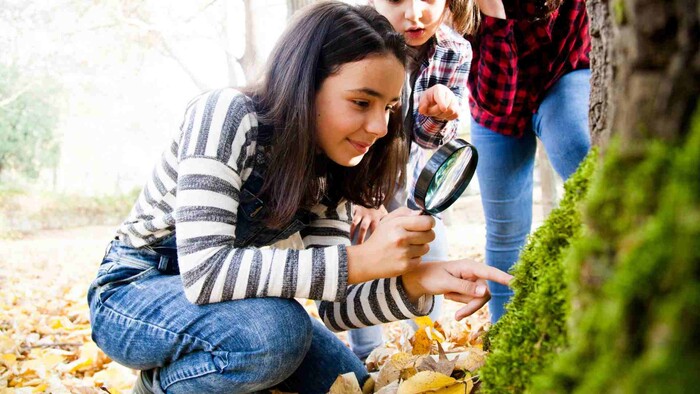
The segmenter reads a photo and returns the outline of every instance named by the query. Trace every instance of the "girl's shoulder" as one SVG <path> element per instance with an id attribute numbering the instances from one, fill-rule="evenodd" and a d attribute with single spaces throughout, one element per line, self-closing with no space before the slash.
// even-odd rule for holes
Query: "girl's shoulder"
<path id="1" fill-rule="evenodd" d="M 204 92 L 193 98 L 187 105 L 187 112 L 194 111 L 208 112 L 215 108 L 226 108 L 228 112 L 236 112 L 244 114 L 248 114 L 258 117 L 251 98 L 242 92 L 234 88 L 227 87 Z"/>

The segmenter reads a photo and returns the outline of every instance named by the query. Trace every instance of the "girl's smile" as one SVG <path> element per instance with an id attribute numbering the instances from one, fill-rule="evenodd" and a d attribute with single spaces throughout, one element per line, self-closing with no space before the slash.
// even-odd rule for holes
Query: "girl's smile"
<path id="1" fill-rule="evenodd" d="M 390 113 L 398 103 L 404 80 L 405 70 L 400 61 L 391 54 L 373 55 L 358 61 L 342 65 L 339 70 L 324 80 L 316 96 L 316 132 L 318 145 L 331 160 L 342 166 L 354 166 L 360 163 L 363 157 L 370 149 L 376 140 L 385 136 L 388 132 L 388 122 Z"/>

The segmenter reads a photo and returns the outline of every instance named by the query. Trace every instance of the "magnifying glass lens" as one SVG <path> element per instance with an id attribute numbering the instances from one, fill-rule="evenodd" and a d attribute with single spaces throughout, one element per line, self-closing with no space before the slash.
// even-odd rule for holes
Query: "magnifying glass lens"
<path id="1" fill-rule="evenodd" d="M 463 193 L 473 176 L 478 162 L 478 154 L 476 149 L 466 141 L 459 139 L 455 139 L 445 144 L 435 152 L 423 169 L 416 183 L 414 191 L 414 199 L 418 207 L 422 208 L 425 213 L 435 215 L 443 211 L 453 204 L 459 196 Z"/>
<path id="2" fill-rule="evenodd" d="M 453 154 L 440 166 L 428 188 L 425 201 L 425 208 L 431 210 L 443 204 L 452 197 L 453 194 L 463 180 L 463 176 L 471 158 L 471 149 L 467 148 L 463 148 Z"/>

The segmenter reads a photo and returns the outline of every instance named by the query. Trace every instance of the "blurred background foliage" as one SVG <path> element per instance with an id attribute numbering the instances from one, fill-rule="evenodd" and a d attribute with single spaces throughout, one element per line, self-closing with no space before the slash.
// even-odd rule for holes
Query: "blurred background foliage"
<path id="1" fill-rule="evenodd" d="M 203 91 L 224 86 L 242 86 L 255 79 L 265 59 L 292 13 L 313 0 L 196 0 L 184 2 L 165 2 L 153 0 L 63 0 L 52 2 L 33 0 L 0 0 L 0 135 L 0 228 L 5 235 L 21 233 L 37 229 L 100 223 L 117 223 L 130 209 L 134 193 L 142 184 L 169 137 L 180 125 L 184 108 L 190 99 Z"/>

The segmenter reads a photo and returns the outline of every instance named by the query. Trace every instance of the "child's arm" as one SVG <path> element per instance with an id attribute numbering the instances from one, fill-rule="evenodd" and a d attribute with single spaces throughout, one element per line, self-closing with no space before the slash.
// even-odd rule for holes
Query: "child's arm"
<path id="1" fill-rule="evenodd" d="M 328 241 L 329 246 L 299 251 L 250 248 L 238 248 L 234 246 L 240 190 L 254 163 L 256 116 L 247 98 L 234 90 L 226 89 L 205 95 L 192 103 L 186 115 L 176 166 L 178 171 L 177 196 L 174 200 L 179 264 L 185 295 L 193 303 L 204 304 L 243 298 L 272 296 L 289 298 L 300 297 L 328 300 L 344 299 L 347 287 L 347 257 L 344 246 Z M 326 235 L 322 238 L 333 239 L 333 235 Z M 343 237 L 347 240 L 347 229 Z"/>
<path id="2" fill-rule="evenodd" d="M 321 302 L 319 308 L 319 315 L 327 327 L 335 332 L 364 327 L 428 315 L 433 310 L 434 300 L 433 296 L 428 295 L 421 298 L 416 303 L 412 303 L 403 285 L 401 277 L 386 278 L 349 286 L 347 293 L 347 298 L 340 302 Z"/>
<path id="3" fill-rule="evenodd" d="M 454 138 L 457 132 L 459 123 L 458 115 L 459 105 L 463 98 L 467 84 L 471 61 L 471 47 L 467 41 L 448 47 L 437 46 L 432 59 L 427 69 L 422 74 L 416 84 L 416 90 L 414 94 L 414 117 L 415 121 L 413 133 L 414 139 L 419 146 L 429 149 L 434 149 Z"/>
<path id="4" fill-rule="evenodd" d="M 429 314 L 433 306 L 433 300 L 432 296 L 423 297 L 421 302 L 412 303 L 399 277 L 393 277 L 386 279 L 376 279 L 362 283 L 349 285 L 344 299 L 334 302 L 323 301 L 319 305 L 319 314 L 327 327 L 334 331 L 340 331 L 352 328 L 357 328 L 412 318 Z M 316 248 L 335 243 L 342 242 L 347 245 L 349 241 L 347 234 L 350 218 L 348 214 L 350 208 L 348 204 L 344 204 L 335 209 L 316 209 L 313 213 L 317 216 L 301 233 L 305 247 L 312 247 Z M 387 222 L 409 210 L 398 210 L 386 217 Z M 379 226 L 376 234 L 370 238 L 383 236 L 382 232 L 387 230 Z M 390 266 L 390 261 L 380 261 L 372 265 Z M 323 235 L 337 234 L 337 238 L 330 238 Z M 359 262 L 353 261 L 349 264 L 356 264 Z"/>
<path id="5" fill-rule="evenodd" d="M 513 30 L 515 20 L 507 19 L 502 0 L 477 0 L 483 16 L 478 33 L 479 48 L 478 46 L 479 59 L 469 79 L 472 99 L 477 103 L 478 107 L 495 116 L 508 116 L 512 111 L 516 93 L 516 87 L 518 75 L 517 64 L 518 57 L 515 36 Z"/>

